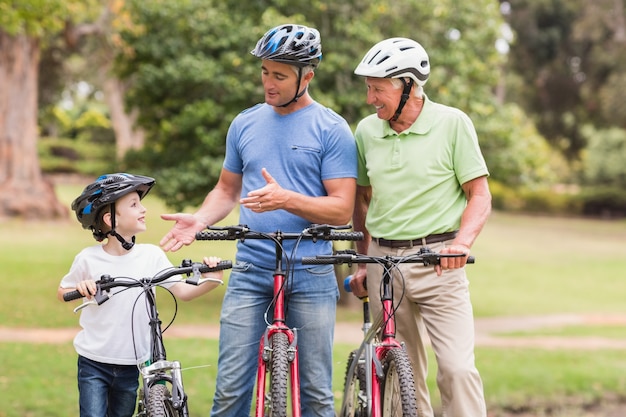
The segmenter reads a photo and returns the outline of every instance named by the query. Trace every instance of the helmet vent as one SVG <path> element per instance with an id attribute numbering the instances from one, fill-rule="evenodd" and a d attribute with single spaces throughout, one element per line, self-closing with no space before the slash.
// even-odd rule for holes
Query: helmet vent
<path id="1" fill-rule="evenodd" d="M 377 78 L 410 78 L 419 86 L 423 86 L 426 82 L 430 74 L 430 64 L 428 56 L 425 50 L 419 43 L 407 38 L 390 38 L 380 42 L 375 45 L 367 52 L 362 60 L 354 71 L 355 75 Z"/>

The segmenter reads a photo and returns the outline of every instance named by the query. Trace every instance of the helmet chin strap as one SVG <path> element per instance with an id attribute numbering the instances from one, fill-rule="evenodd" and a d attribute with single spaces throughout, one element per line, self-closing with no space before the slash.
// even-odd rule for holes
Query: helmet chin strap
<path id="1" fill-rule="evenodd" d="M 113 229 L 108 233 L 116 237 L 117 239 L 121 244 L 124 249 L 128 251 L 132 249 L 135 243 L 135 236 L 132 236 L 132 242 L 127 241 Z"/>
<path id="2" fill-rule="evenodd" d="M 302 68 L 298 67 L 298 77 L 296 85 L 296 94 L 293 99 L 291 99 L 288 103 L 277 106 L 278 107 L 285 107 L 289 106 L 292 102 L 297 102 L 298 99 L 304 95 L 307 90 L 306 86 L 302 91 L 298 92 L 298 90 L 302 77 Z"/>
<path id="3" fill-rule="evenodd" d="M 116 223 L 115 218 L 115 204 L 111 204 L 111 229 L 108 233 L 116 238 L 121 244 L 124 249 L 128 251 L 132 249 L 135 243 L 135 236 L 132 236 L 131 242 L 126 241 L 120 234 L 116 232 L 115 227 Z"/>
<path id="4" fill-rule="evenodd" d="M 408 84 L 404 78 L 400 78 L 404 86 L 403 91 L 397 110 L 393 116 L 389 121 L 397 121 L 401 113 L 403 108 L 408 100 L 410 96 L 410 92 L 413 86 L 414 82 L 412 78 L 409 78 Z"/>

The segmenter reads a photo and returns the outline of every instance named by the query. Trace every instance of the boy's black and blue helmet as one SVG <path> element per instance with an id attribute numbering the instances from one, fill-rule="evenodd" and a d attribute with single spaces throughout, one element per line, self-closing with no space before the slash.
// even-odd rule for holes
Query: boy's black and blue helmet
<path id="1" fill-rule="evenodd" d="M 284 24 L 268 30 L 265 34 L 257 43 L 251 54 L 259 58 L 296 66 L 301 67 L 312 66 L 317 68 L 322 58 L 321 37 L 318 30 L 306 26 L 293 24 Z"/>
<path id="2" fill-rule="evenodd" d="M 125 173 L 103 174 L 84 189 L 80 196 L 73 201 L 71 207 L 75 213 L 78 220 L 84 229 L 90 229 L 93 233 L 94 237 L 97 241 L 101 241 L 107 236 L 98 227 L 99 217 L 102 209 L 112 204 L 120 198 L 132 192 L 137 192 L 141 200 L 146 195 L 155 184 L 155 180 L 150 177 Z"/>

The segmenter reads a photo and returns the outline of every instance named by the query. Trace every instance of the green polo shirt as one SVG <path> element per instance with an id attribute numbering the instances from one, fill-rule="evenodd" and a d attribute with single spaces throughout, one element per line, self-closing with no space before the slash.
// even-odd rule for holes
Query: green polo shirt
<path id="1" fill-rule="evenodd" d="M 376 114 L 368 116 L 359 123 L 355 132 L 358 154 L 358 185 L 372 187 L 372 197 L 366 219 L 366 228 L 372 236 L 397 240 L 414 239 L 459 229 L 461 216 L 468 202 L 460 185 L 476 178 L 489 175 L 487 167 L 479 147 L 476 131 L 469 117 L 460 110 L 432 102 L 424 95 L 425 100 L 423 108 L 415 123 L 405 131 L 398 133 L 391 129 L 389 122 L 378 118 Z"/>

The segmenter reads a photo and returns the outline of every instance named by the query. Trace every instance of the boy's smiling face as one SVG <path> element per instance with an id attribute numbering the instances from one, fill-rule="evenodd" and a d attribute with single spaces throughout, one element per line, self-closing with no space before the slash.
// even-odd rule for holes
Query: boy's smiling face
<path id="1" fill-rule="evenodd" d="M 147 227 L 145 221 L 146 209 L 142 204 L 138 192 L 132 192 L 118 199 L 115 203 L 116 216 L 115 217 L 116 224 L 115 228 L 118 233 L 123 236 L 132 236 L 140 232 L 145 231 Z"/>

